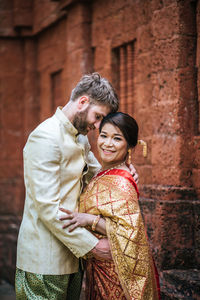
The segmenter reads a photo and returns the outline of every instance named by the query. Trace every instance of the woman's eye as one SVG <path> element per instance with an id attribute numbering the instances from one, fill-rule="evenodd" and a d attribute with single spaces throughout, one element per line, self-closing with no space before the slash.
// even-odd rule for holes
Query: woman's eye
<path id="1" fill-rule="evenodd" d="M 117 137 L 113 138 L 118 141 L 121 141 L 121 138 Z"/>
<path id="2" fill-rule="evenodd" d="M 106 135 L 104 134 L 100 134 L 100 137 L 105 138 L 106 138 Z"/>

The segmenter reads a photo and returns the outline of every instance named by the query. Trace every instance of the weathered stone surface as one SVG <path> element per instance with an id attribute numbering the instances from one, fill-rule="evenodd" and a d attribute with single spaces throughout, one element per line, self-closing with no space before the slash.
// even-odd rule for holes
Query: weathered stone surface
<path id="1" fill-rule="evenodd" d="M 16 216 L 9 214 L 11 215 L 1 215 L 0 224 L 0 250 L 1 248 L 0 255 L 0 278 L 3 278 L 7 280 L 11 283 L 14 284 L 15 269 L 16 259 L 16 249 L 17 239 L 20 221 L 20 220 L 21 219 Z"/>
<path id="2" fill-rule="evenodd" d="M 45 0 L 17 1 L 0 1 L 0 174 L 0 254 L 0 276 L 11 280 L 9 273 L 13 275 L 15 262 L 16 240 L 20 217 L 23 211 L 24 197 L 22 151 L 28 135 L 35 126 L 54 112 L 57 105 L 64 105 L 69 98 L 72 89 L 83 73 L 97 71 L 110 80 L 118 87 L 121 79 L 117 70 L 121 62 L 116 54 L 120 47 L 125 47 L 130 43 L 135 46 L 131 58 L 133 62 L 133 97 L 121 100 L 120 109 L 133 114 L 140 127 L 139 137 L 147 142 L 148 150 L 147 157 L 143 157 L 141 145 L 136 148 L 132 156 L 132 160 L 140 176 L 141 205 L 153 253 L 160 270 L 199 268 L 200 261 L 199 220 L 200 178 L 200 97 L 200 1 L 187 0 L 183 1 L 165 0 L 139 1 L 115 0 L 90 1 L 68 0 L 55 1 Z M 96 141 L 97 133 L 91 133 L 89 137 L 94 151 L 97 156 Z M 130 70 L 130 56 L 126 66 Z M 181 298 L 179 289 L 178 294 Z"/>
<path id="3" fill-rule="evenodd" d="M 199 222 L 197 215 L 198 215 L 200 202 L 192 200 L 194 193 L 191 189 L 174 187 L 166 187 L 158 186 L 151 187 L 147 185 L 141 191 L 141 195 L 140 203 L 148 234 L 158 266 L 160 270 L 166 269 L 183 268 L 199 268 L 200 266 L 196 258 L 199 240 L 197 237 L 199 229 L 198 230 Z M 179 200 L 181 196 L 186 197 L 185 200 Z"/>
<path id="4" fill-rule="evenodd" d="M 163 272 L 162 271 L 161 280 L 161 284 L 162 300 L 177 300 L 181 299 L 188 300 L 197 300 L 199 299 L 200 291 L 200 274 L 199 270 L 195 269 L 192 269 L 188 270 L 167 270 Z"/>

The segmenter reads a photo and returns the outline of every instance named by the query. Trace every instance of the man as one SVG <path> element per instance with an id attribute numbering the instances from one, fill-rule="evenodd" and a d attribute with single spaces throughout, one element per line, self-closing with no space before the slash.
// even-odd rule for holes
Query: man
<path id="1" fill-rule="evenodd" d="M 80 272 L 78 272 L 79 264 L 78 258 L 90 252 L 103 258 L 110 257 L 107 239 L 99 240 L 84 228 L 78 228 L 72 232 L 62 228 L 60 206 L 73 211 L 77 208 L 77 201 L 81 192 L 83 180 L 87 183 L 95 173 L 99 170 L 100 166 L 90 149 L 90 145 L 86 136 L 89 131 L 98 127 L 103 117 L 110 113 L 118 110 L 118 98 L 111 85 L 108 81 L 97 73 L 92 74 L 83 76 L 72 92 L 69 102 L 62 108 L 58 108 L 53 116 L 42 123 L 31 133 L 24 148 L 24 176 L 26 191 L 26 196 L 23 217 L 19 233 L 17 251 L 16 290 L 16 299 L 61 299 L 74 300 L 79 299 L 81 284 Z"/>
<path id="2" fill-rule="evenodd" d="M 77 294 L 70 295 L 71 291 L 68 285 L 76 284 L 76 275 L 78 270 L 79 258 L 91 251 L 102 256 L 110 255 L 107 251 L 105 240 L 99 240 L 84 228 L 79 228 L 71 233 L 67 229 L 63 230 L 60 218 L 60 205 L 71 210 L 76 210 L 77 201 L 81 191 L 83 174 L 87 182 L 101 167 L 91 151 L 86 135 L 91 130 L 99 127 L 102 118 L 110 112 L 118 111 L 118 98 L 109 82 L 96 73 L 84 76 L 73 90 L 69 101 L 62 109 L 58 108 L 53 116 L 42 123 L 31 133 L 24 148 L 24 176 L 26 191 L 26 197 L 23 216 L 18 239 L 16 281 L 16 299 L 79 299 L 80 281 L 73 289 Z"/>

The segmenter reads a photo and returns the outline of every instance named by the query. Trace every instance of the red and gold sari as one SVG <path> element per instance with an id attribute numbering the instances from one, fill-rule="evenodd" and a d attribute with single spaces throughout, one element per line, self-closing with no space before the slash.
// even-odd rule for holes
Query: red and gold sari
<path id="1" fill-rule="evenodd" d="M 114 169 L 109 171 L 103 176 L 104 172 L 99 173 L 89 184 L 80 199 L 80 206 L 79 211 L 96 215 L 100 215 L 104 217 L 106 221 L 106 230 L 112 254 L 113 260 L 99 260 L 93 257 L 88 258 L 86 264 L 86 299 L 90 300 L 111 299 L 154 300 L 159 299 L 159 293 L 155 274 L 155 270 L 147 239 L 138 201 L 139 194 L 137 186 L 129 172 L 119 169 Z M 100 235 L 96 233 L 97 238 L 101 238 L 106 236 Z"/>

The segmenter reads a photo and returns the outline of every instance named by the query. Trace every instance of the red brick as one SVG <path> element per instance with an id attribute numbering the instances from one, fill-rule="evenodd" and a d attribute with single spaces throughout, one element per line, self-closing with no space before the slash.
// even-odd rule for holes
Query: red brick
<path id="1" fill-rule="evenodd" d="M 161 202 L 157 209 L 155 213 L 157 216 L 157 223 L 159 223 L 159 228 L 160 228 L 158 237 L 161 242 L 162 251 L 160 251 L 159 260 L 160 264 L 167 266 L 169 268 L 173 268 L 173 266 L 181 265 L 183 266 L 188 264 L 188 266 L 193 264 L 195 260 L 193 254 L 194 256 L 193 242 L 192 237 L 193 227 L 191 226 L 192 222 L 193 215 L 192 213 L 193 209 L 192 205 L 185 201 L 176 203 L 172 202 Z M 192 250 L 193 255 L 187 255 L 187 249 L 190 249 L 189 254 Z M 185 256 L 188 256 L 186 261 L 181 258 Z M 169 236 L 170 238 L 170 244 L 169 241 Z"/>
<path id="2" fill-rule="evenodd" d="M 46 27 L 51 24 L 52 21 L 56 20 L 57 14 L 56 8 L 58 7 L 58 2 L 43 0 L 41 4 L 41 1 L 39 0 L 35 0 L 34 3 L 34 32 L 36 32 Z"/>
<path id="3" fill-rule="evenodd" d="M 154 183 L 180 185 L 181 183 L 180 179 L 181 171 L 178 167 L 180 162 L 181 139 L 180 137 L 176 136 L 161 135 L 153 136 L 152 143 L 152 180 Z"/>
<path id="4" fill-rule="evenodd" d="M 20 213 L 23 208 L 24 197 L 23 192 L 23 182 L 21 178 L 11 178 L 6 180 L 0 181 L 0 190 L 1 202 L 0 213 L 6 214 L 4 213 L 13 214 Z"/>
<path id="5" fill-rule="evenodd" d="M 178 77 L 178 81 L 180 88 L 180 94 L 183 99 L 185 99 L 185 102 L 188 102 L 189 98 L 190 100 L 191 98 L 194 103 L 193 99 L 196 97 L 196 74 L 193 66 L 190 66 L 193 64 L 191 64 L 185 68 L 180 69 L 177 73 Z"/>
<path id="6" fill-rule="evenodd" d="M 167 7 L 163 7 L 162 9 L 154 11 L 153 13 L 152 20 L 152 29 L 153 37 L 158 40 L 162 40 L 171 39 L 174 35 L 179 33 L 180 29 L 179 28 L 179 12 L 176 1 L 173 4 Z"/>
<path id="7" fill-rule="evenodd" d="M 133 155 L 133 160 L 132 162 L 138 173 L 139 177 L 139 184 L 138 186 L 140 191 L 140 187 L 144 184 L 151 184 L 152 182 L 152 166 L 150 165 L 141 165 L 141 166 L 137 168 L 137 164 L 134 164 L 134 157 Z M 136 161 L 138 161 L 137 159 Z M 144 162 L 144 159 L 143 160 Z"/>
<path id="8" fill-rule="evenodd" d="M 11 11 L 2 11 L 1 9 L 0 14 L 0 24 L 1 28 L 0 33 L 3 34 L 5 30 L 9 33 L 11 33 L 13 29 L 12 26 L 12 15 Z"/>
<path id="9" fill-rule="evenodd" d="M 196 169 L 193 168 L 192 171 L 193 183 L 195 187 L 195 188 L 200 189 L 200 168 Z"/>
<path id="10" fill-rule="evenodd" d="M 73 6 L 69 12 L 68 17 L 68 26 L 69 30 L 73 29 L 74 27 L 79 26 L 84 23 L 87 23 L 91 21 L 91 17 L 90 10 L 87 4 L 86 5 L 83 3 L 78 3 L 77 5 Z M 76 16 L 75 18 L 73 17 Z"/>
<path id="11" fill-rule="evenodd" d="M 150 114 L 147 118 L 146 112 L 149 110 L 148 107 L 144 108 L 144 109 L 142 108 L 138 110 L 135 109 L 135 106 L 133 106 L 133 115 L 137 121 L 139 126 L 139 132 L 141 139 L 142 139 L 147 136 L 151 136 L 152 134 L 152 119 Z"/>
<path id="12" fill-rule="evenodd" d="M 0 180 L 7 180 L 7 178 L 18 177 L 24 176 L 23 175 L 23 167 L 22 156 L 22 152 L 19 158 L 15 160 L 14 159 L 10 160 L 11 159 L 1 159 L 0 164 Z"/>
<path id="13" fill-rule="evenodd" d="M 200 170 L 200 136 L 196 136 L 196 138 L 195 136 L 193 140 L 194 154 L 194 167 L 199 168 Z"/>
<path id="14" fill-rule="evenodd" d="M 1 25 L 0 33 L 2 37 L 0 41 L 0 77 L 1 81 L 0 92 L 1 101 L 0 128 L 0 173 L 1 215 L 21 215 L 24 202 L 22 151 L 27 135 L 39 122 L 52 115 L 52 74 L 60 71 L 58 87 L 61 101 L 56 98 L 62 106 L 69 98 L 71 91 L 83 73 L 89 72 L 93 69 L 112 81 L 112 60 L 113 48 L 135 41 L 134 58 L 134 93 L 132 101 L 125 99 L 120 104 L 122 110 L 132 112 L 140 127 L 139 137 L 148 143 L 148 155 L 145 159 L 142 155 L 142 147 L 138 145 L 133 154 L 132 160 L 140 176 L 139 186 L 143 200 L 144 216 L 147 225 L 153 252 L 161 268 L 188 267 L 187 258 L 190 263 L 198 262 L 199 249 L 197 212 L 194 203 L 200 196 L 199 176 L 200 162 L 198 130 L 200 124 L 198 111 L 200 106 L 197 91 L 200 91 L 199 68 L 200 14 L 200 3 L 191 1 L 156 0 L 148 1 L 113 1 L 64 1 L 34 0 L 32 13 L 26 0 L 15 2 L 16 24 L 21 26 L 33 24 L 33 31 L 26 28 L 16 31 L 14 27 L 11 1 L 1 1 L 0 6 Z M 4 252 L 0 265 L 4 269 L 9 270 L 14 269 L 15 234 L 11 233 L 9 228 L 2 228 L 1 240 L 5 238 L 9 246 Z M 90 134 L 90 140 L 96 155 L 96 132 Z M 154 185 L 154 189 L 145 192 L 145 187 Z M 60 10 L 61 5 L 65 5 L 67 10 Z M 9 224 L 13 224 L 13 220 L 8 219 Z M 192 254 L 188 259 L 187 251 Z M 6 245 L 1 243 L 0 249 Z M 91 55 L 94 47 L 94 57 Z M 6 265 L 2 261 L 9 261 Z"/>
<path id="15" fill-rule="evenodd" d="M 141 83 L 145 81 L 151 76 L 152 68 L 151 60 L 149 60 L 149 53 L 144 53 L 136 56 L 135 61 L 136 61 L 135 66 L 134 74 L 136 84 Z"/>
<path id="16" fill-rule="evenodd" d="M 4 40 L 6 41 L 1 40 L 0 43 L 0 66 L 1 64 L 0 72 L 0 76 L 4 78 L 6 76 L 14 73 L 15 74 L 21 73 L 23 69 L 23 45 L 21 41 L 19 39 L 18 41 L 14 40 Z"/>
<path id="17" fill-rule="evenodd" d="M 179 42 L 179 46 L 181 53 L 180 57 L 179 58 L 178 67 L 181 68 L 188 68 L 188 66 L 190 66 L 194 67 L 196 58 L 195 52 L 196 48 L 196 38 L 193 36 L 181 36 Z"/>
<path id="18" fill-rule="evenodd" d="M 137 28 L 137 34 L 136 32 L 137 42 L 137 51 L 138 53 L 142 53 L 151 52 L 148 54 L 151 54 L 152 46 L 153 46 L 153 42 L 151 28 L 149 24 L 145 25 L 144 25 Z"/>
<path id="19" fill-rule="evenodd" d="M 136 111 L 146 108 L 150 106 L 152 101 L 152 92 L 153 86 L 151 80 L 146 80 L 146 81 L 139 83 L 135 83 L 134 81 L 134 107 Z"/>
<path id="20" fill-rule="evenodd" d="M 20 7 L 15 9 L 14 12 L 14 25 L 19 27 L 22 26 L 22 27 L 25 26 L 31 27 L 32 25 L 32 21 L 33 17 L 32 12 L 33 11 L 31 6 L 29 7 L 23 7 L 25 8 Z M 30 3 L 32 2 L 27 2 Z"/>
<path id="21" fill-rule="evenodd" d="M 152 66 L 154 71 L 172 70 L 177 68 L 179 62 L 181 50 L 179 47 L 179 40 L 178 36 L 176 36 L 171 39 L 167 40 L 156 40 L 154 43 L 152 61 Z M 178 66 L 181 67 L 181 66 L 182 65 Z"/>
<path id="22" fill-rule="evenodd" d="M 148 23 L 151 19 L 152 17 L 151 5 L 148 5 L 147 2 L 136 2 L 133 4 L 136 4 L 132 7 L 134 14 L 134 18 L 138 19 L 137 20 L 137 26 L 141 26 Z"/>
<path id="23" fill-rule="evenodd" d="M 166 103 L 166 105 L 170 102 L 176 102 L 179 96 L 180 92 L 180 90 L 178 82 L 179 79 L 177 70 L 167 70 L 169 71 L 162 70 L 164 71 L 155 72 L 151 77 L 153 88 L 152 95 L 153 99 L 153 103 L 157 104 L 157 102 L 161 102 Z"/>
<path id="24" fill-rule="evenodd" d="M 183 34 L 188 35 L 192 36 L 191 35 L 195 36 L 196 32 L 196 26 L 194 21 L 196 17 L 196 3 L 192 1 L 186 1 L 183 3 L 180 2 L 180 9 L 179 7 L 180 13 L 179 11 L 180 19 L 180 30 L 182 33 Z"/>
<path id="25" fill-rule="evenodd" d="M 153 137 L 152 142 L 152 164 L 155 165 L 161 165 L 166 167 L 169 166 L 177 166 L 179 163 L 180 158 L 179 157 L 179 153 L 181 145 L 181 139 L 180 137 L 175 135 L 170 137 L 170 136 L 162 134 L 162 135 L 157 134 L 157 135 Z"/>
<path id="26" fill-rule="evenodd" d="M 39 39 L 38 54 L 38 60 L 39 70 L 50 68 L 55 65 L 59 65 L 59 68 L 63 68 L 63 65 L 65 60 L 66 50 L 65 35 L 65 31 L 66 21 L 61 21 L 63 22 L 59 22 L 58 29 L 56 31 L 57 27 L 54 27 L 49 30 L 44 34 L 43 38 Z M 54 54 L 57 53 L 57 55 Z"/>
<path id="27" fill-rule="evenodd" d="M 177 136 L 180 132 L 180 126 L 178 115 L 178 107 L 177 102 L 170 102 L 166 101 L 165 103 L 164 101 L 160 103 L 152 105 L 151 122 L 152 122 L 153 132 L 156 134 L 173 135 L 177 134 Z"/>
<path id="28" fill-rule="evenodd" d="M 88 42 L 90 42 L 90 28 L 87 23 L 82 23 L 84 24 L 77 25 L 76 27 L 72 28 L 68 34 L 68 41 L 67 52 L 69 53 L 75 51 L 76 49 L 83 48 L 83 49 L 88 46 Z"/>

